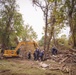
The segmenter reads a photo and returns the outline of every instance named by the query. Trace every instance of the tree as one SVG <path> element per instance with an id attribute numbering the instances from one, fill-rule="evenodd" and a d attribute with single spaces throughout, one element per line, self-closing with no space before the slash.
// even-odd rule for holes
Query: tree
<path id="1" fill-rule="evenodd" d="M 50 43 L 53 38 L 54 42 L 55 47 L 56 45 L 56 41 L 55 40 L 57 36 L 60 31 L 64 26 L 65 18 L 64 20 L 65 16 L 65 13 L 64 15 L 63 9 L 62 0 L 42 0 L 44 1 L 38 0 L 33 0 L 33 2 L 36 6 L 40 7 L 44 14 L 45 22 L 44 33 L 45 31 L 44 40 L 44 44 L 45 56 L 46 58 L 46 54 L 49 53 Z"/>
<path id="2" fill-rule="evenodd" d="M 67 15 L 68 19 L 67 19 L 69 24 L 70 30 L 70 34 L 71 32 L 70 36 L 71 34 L 73 41 L 73 48 L 76 48 L 76 0 L 65 0 L 65 2 L 67 10 L 65 11 L 67 11 Z"/>
<path id="3" fill-rule="evenodd" d="M 56 38 L 56 47 L 60 50 L 68 50 L 69 49 L 68 40 L 69 39 L 67 39 L 65 34 L 61 35 L 61 37 Z"/>
<path id="4" fill-rule="evenodd" d="M 52 5 L 50 4 L 49 0 L 42 0 L 44 1 L 38 0 L 31 0 L 33 1 L 33 5 L 34 4 L 39 7 L 40 7 L 44 14 L 45 24 L 45 26 L 44 33 L 45 31 L 44 35 L 45 33 L 44 38 L 44 46 L 45 56 L 46 58 L 47 50 L 47 35 L 48 23 L 49 25 L 48 20 L 50 15 L 49 15 L 51 10 L 50 10 Z"/>
<path id="5" fill-rule="evenodd" d="M 37 35 L 35 31 L 33 30 L 32 26 L 26 25 L 25 26 L 23 32 L 21 36 L 22 40 L 26 41 L 27 40 L 36 40 L 37 39 Z"/>
<path id="6" fill-rule="evenodd" d="M 39 46 L 43 46 L 44 44 L 44 36 L 42 36 L 42 37 L 39 41 Z"/>
<path id="7" fill-rule="evenodd" d="M 48 28 L 48 39 L 47 46 L 47 50 L 49 50 L 49 48 L 51 40 L 55 41 L 53 42 L 55 43 L 51 42 L 55 45 L 53 46 L 56 46 L 56 41 L 55 40 L 58 35 L 62 29 L 65 25 L 64 24 L 64 19 L 63 8 L 62 10 L 63 6 L 61 5 L 62 1 L 60 0 L 49 0 L 51 4 L 52 5 L 53 5 L 50 13 L 50 17 L 48 21 L 49 21 Z M 60 8 L 60 6 L 61 6 L 61 7 Z"/>
<path id="8" fill-rule="evenodd" d="M 1 31 L 0 29 L 1 32 L 0 37 L 1 35 L 1 40 L 2 46 L 5 50 L 5 48 L 10 46 L 12 40 L 16 38 L 18 38 L 16 37 L 20 35 L 22 30 L 23 30 L 23 25 L 22 27 L 23 23 L 22 16 L 17 10 L 18 8 L 16 7 L 18 7 L 15 0 L 0 0 L 0 27 Z M 14 36 L 14 37 L 13 38 L 13 36 Z"/>

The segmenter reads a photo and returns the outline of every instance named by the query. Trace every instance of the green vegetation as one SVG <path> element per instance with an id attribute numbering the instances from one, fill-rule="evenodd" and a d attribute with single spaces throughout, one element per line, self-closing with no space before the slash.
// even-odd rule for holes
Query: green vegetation
<path id="1" fill-rule="evenodd" d="M 10 48 L 12 46 L 16 46 L 21 39 L 23 40 L 27 40 L 36 39 L 37 37 L 36 33 L 33 29 L 32 26 L 27 25 L 26 24 L 24 28 L 24 24 L 23 20 L 22 15 L 18 10 L 19 10 L 19 6 L 16 4 L 16 0 L 0 0 L 0 43 L 2 47 L 3 50 L 7 49 L 5 48 Z M 28 33 L 30 34 L 27 34 Z"/>

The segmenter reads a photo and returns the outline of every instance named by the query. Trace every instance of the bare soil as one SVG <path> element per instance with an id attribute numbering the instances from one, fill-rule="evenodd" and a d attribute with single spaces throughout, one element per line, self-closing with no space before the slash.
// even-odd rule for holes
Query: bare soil
<path id="1" fill-rule="evenodd" d="M 70 72 L 70 75 L 75 75 L 76 73 L 75 74 L 76 68 L 76 63 L 74 62 L 75 60 L 74 58 L 74 61 L 71 61 L 72 57 L 71 59 L 72 56 L 69 55 L 69 57 L 66 55 L 62 55 L 64 54 L 60 55 L 62 54 L 58 55 L 52 56 L 50 57 L 52 58 L 45 61 L 35 61 L 32 59 L 31 60 L 18 58 L 7 58 L 0 60 L 0 75 L 63 75 L 61 74 L 65 75 L 69 75 Z M 44 65 L 44 63 L 48 65 L 50 66 L 45 68 L 46 67 L 41 67 L 39 64 L 42 62 Z"/>

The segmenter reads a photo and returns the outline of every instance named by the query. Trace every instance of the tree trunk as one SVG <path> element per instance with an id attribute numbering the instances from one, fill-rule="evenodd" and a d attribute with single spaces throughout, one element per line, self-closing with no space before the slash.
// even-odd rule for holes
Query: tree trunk
<path id="1" fill-rule="evenodd" d="M 48 16 L 48 4 L 46 7 L 46 13 L 44 14 L 45 16 L 45 33 L 44 44 L 44 48 L 45 56 L 46 58 L 47 50 L 47 33 L 48 21 L 47 22 Z"/>
<path id="2" fill-rule="evenodd" d="M 53 41 L 55 47 L 56 45 L 55 34 L 53 34 Z"/>
<path id="3" fill-rule="evenodd" d="M 49 50 L 50 44 L 50 42 L 52 38 L 54 30 L 54 27 L 52 25 L 51 29 L 50 34 L 47 45 L 47 50 Z"/>
<path id="4" fill-rule="evenodd" d="M 72 32 L 73 44 L 73 48 L 75 48 L 76 50 L 76 26 L 74 26 L 73 33 Z"/>
<path id="5" fill-rule="evenodd" d="M 2 35 L 2 50 L 4 51 L 6 47 L 5 41 L 6 41 L 5 37 L 6 39 L 5 33 Z"/>
<path id="6" fill-rule="evenodd" d="M 68 8 L 68 11 L 69 15 L 68 13 L 69 18 L 69 22 L 70 30 L 73 42 L 73 48 L 75 48 L 76 46 L 76 27 L 74 22 L 73 24 L 73 20 L 75 20 L 73 15 L 74 11 L 73 13 L 74 7 L 74 0 L 72 0 L 72 2 L 70 6 L 72 7 L 70 8 Z"/>

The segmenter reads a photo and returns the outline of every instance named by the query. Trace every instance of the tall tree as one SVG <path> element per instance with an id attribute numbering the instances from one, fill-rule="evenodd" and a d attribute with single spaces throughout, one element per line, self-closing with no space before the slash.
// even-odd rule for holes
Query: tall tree
<path id="1" fill-rule="evenodd" d="M 76 0 L 65 0 L 65 5 L 64 5 L 66 9 L 66 15 L 67 19 L 70 29 L 70 36 L 72 36 L 73 44 L 73 48 L 76 48 Z"/>
<path id="2" fill-rule="evenodd" d="M 48 21 L 49 15 L 51 10 L 50 10 L 52 5 L 50 4 L 49 0 L 42 0 L 44 1 L 38 0 L 32 0 L 35 5 L 39 7 L 40 7 L 44 14 L 45 22 L 45 30 L 44 28 L 45 32 L 44 35 L 45 33 L 44 38 L 44 47 L 45 55 L 46 57 L 47 47 L 47 33 L 48 25 Z"/>
<path id="3" fill-rule="evenodd" d="M 63 1 L 59 0 L 49 0 L 51 5 L 52 5 L 51 8 L 52 8 L 50 12 L 50 16 L 48 22 L 49 20 L 48 29 L 48 38 L 47 42 L 48 40 L 47 45 L 47 50 L 49 50 L 49 48 L 51 40 L 52 38 L 54 41 L 54 46 L 56 46 L 56 41 L 55 40 L 58 34 L 64 26 L 64 14 L 61 12 L 63 12 L 62 9 L 63 5 L 62 7 L 61 2 Z M 60 8 L 60 6 L 61 6 L 61 7 Z"/>
<path id="4" fill-rule="evenodd" d="M 0 26 L 1 32 L 2 32 L 0 36 L 2 37 L 1 43 L 2 43 L 3 48 L 9 47 L 11 40 L 10 40 L 12 37 L 11 38 L 12 34 L 15 36 L 13 39 L 18 37 L 16 36 L 19 36 L 23 28 L 22 24 L 23 25 L 22 15 L 18 12 L 17 8 L 18 10 L 18 7 L 16 3 L 16 0 L 0 0 Z"/>

